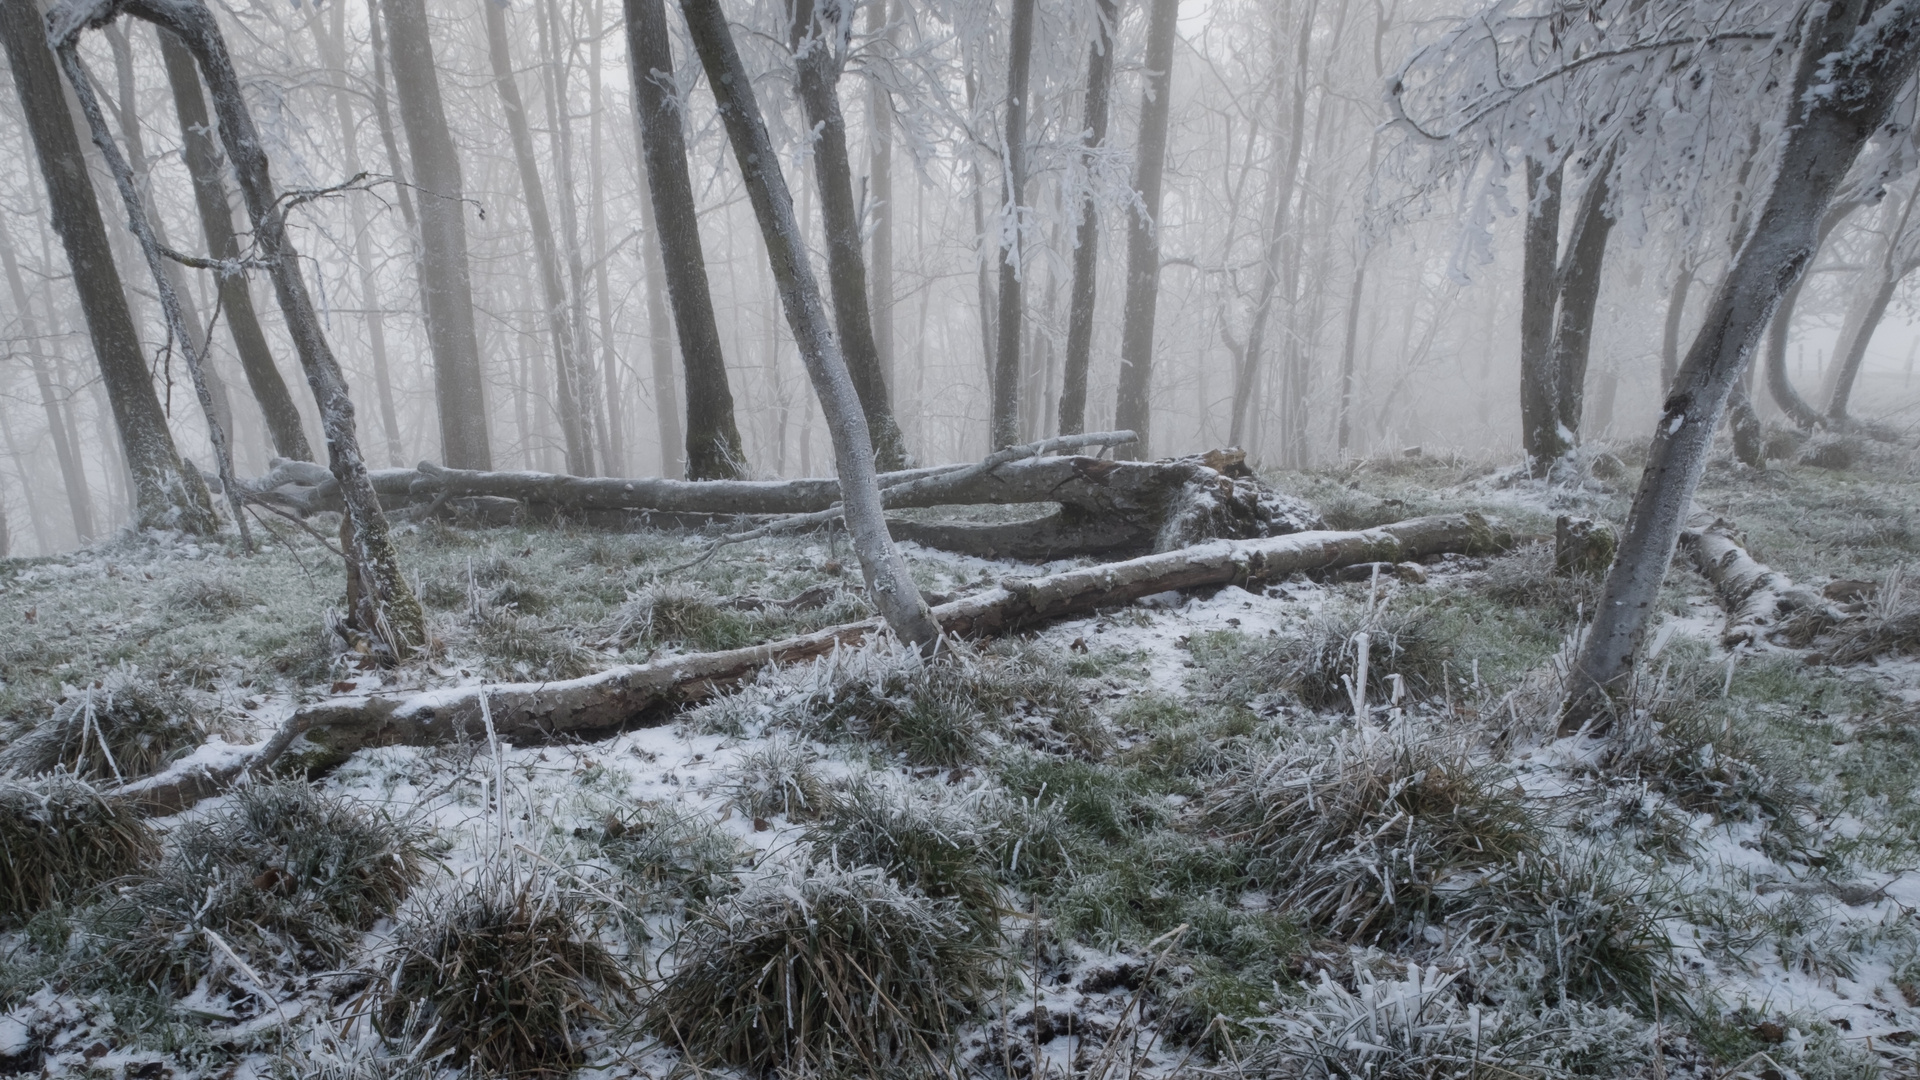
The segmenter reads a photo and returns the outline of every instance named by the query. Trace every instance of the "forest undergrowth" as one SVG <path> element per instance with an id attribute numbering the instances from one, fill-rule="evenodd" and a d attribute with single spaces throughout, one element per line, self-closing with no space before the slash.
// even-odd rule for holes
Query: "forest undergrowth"
<path id="1" fill-rule="evenodd" d="M 436 640 L 404 669 L 366 668 L 331 629 L 340 575 L 315 536 L 279 527 L 260 551 L 152 536 L 0 567 L 0 1073 L 90 1077 L 775 1076 L 1508 1078 L 1901 1076 L 1920 1070 L 1920 631 L 1920 593 L 1901 583 L 1920 546 L 1911 455 L 1873 445 L 1839 468 L 1713 466 L 1698 503 L 1739 526 L 1755 556 L 1813 586 L 1858 579 L 1881 589 L 1856 663 L 1838 664 L 1832 644 L 1724 651 L 1709 585 L 1677 564 L 1629 707 L 1604 741 L 1554 737 L 1555 662 L 1598 591 L 1596 581 L 1556 574 L 1549 535 L 1559 512 L 1619 520 L 1632 488 L 1632 464 L 1597 452 L 1559 483 L 1517 481 L 1485 462 L 1400 456 L 1273 478 L 1344 528 L 1467 508 L 1500 515 L 1524 540 L 1510 554 L 1434 559 L 1423 582 L 1286 580 L 1261 590 L 1160 597 L 1009 640 L 959 644 L 933 660 L 874 644 L 775 672 L 653 725 L 599 741 L 540 746 L 376 747 L 311 777 L 293 766 L 172 818 L 142 818 L 112 786 L 263 740 L 298 705 L 341 693 L 567 678 L 646 658 L 740 646 L 869 615 L 846 547 L 826 534 L 740 543 L 685 571 L 707 542 L 696 534 L 403 526 L 395 538 Z M 954 596 L 1036 568 L 907 548 L 922 589 Z"/>

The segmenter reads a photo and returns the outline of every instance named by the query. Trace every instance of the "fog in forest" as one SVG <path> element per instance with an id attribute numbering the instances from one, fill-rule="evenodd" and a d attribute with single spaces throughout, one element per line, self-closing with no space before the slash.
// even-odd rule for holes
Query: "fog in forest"
<path id="1" fill-rule="evenodd" d="M 819 6 L 732 0 L 722 5 L 823 292 L 845 286 L 834 235 L 865 283 L 856 334 L 837 294 L 830 301 L 872 427 L 899 429 L 880 466 L 960 461 L 1067 430 L 1145 429 L 1133 453 L 1167 457 L 1238 444 L 1256 466 L 1295 469 L 1387 453 L 1461 454 L 1507 464 L 1537 452 L 1523 433 L 1523 352 L 1581 353 L 1569 443 L 1643 444 L 1660 413 L 1665 377 L 1685 354 L 1776 167 L 1782 57 L 1765 40 L 1793 12 L 1763 0 L 1718 9 L 1494 4 L 1478 15 L 1414 0 L 1047 0 L 819 0 Z M 212 5 L 321 334 L 344 373 L 367 466 L 446 465 L 629 477 L 832 476 L 831 437 L 777 290 L 760 224 L 681 11 L 653 0 L 259 2 Z M 207 416 L 225 428 L 236 477 L 262 476 L 276 455 L 326 461 L 327 436 L 191 57 L 149 18 L 95 4 L 102 29 L 74 35 L 75 56 L 145 208 L 188 335 L 204 347 L 205 408 L 112 174 L 67 78 L 57 84 L 91 184 L 59 172 L 66 196 L 99 207 L 112 264 L 77 266 L 53 228 L 48 181 L 22 104 L 49 87 L 21 80 L 0 116 L 4 464 L 0 484 L 12 554 L 59 552 L 132 522 L 136 501 L 113 399 L 152 391 L 178 454 L 208 476 L 221 472 Z M 1904 133 L 1879 173 L 1860 167 L 1824 223 L 1817 256 L 1748 370 L 1759 421 L 1788 428 L 1834 412 L 1909 426 L 1916 400 L 1910 281 L 1920 229 Z M 86 274 L 123 296 L 147 379 L 110 386 L 76 283 Z M 655 208 L 636 109 L 639 78 L 682 140 L 692 207 Z M 635 72 L 636 9 L 654 9 L 667 63 Z M 42 47 L 35 0 L 6 0 L 26 48 Z M 710 310 L 706 335 L 674 325 L 680 303 Z M 1772 350 L 1796 401 L 1783 408 L 1764 370 Z M 837 114 L 829 126 L 802 99 L 810 76 Z M 706 297 L 676 297 L 673 269 L 701 278 Z M 1529 331 L 1530 281 L 1546 299 Z"/>

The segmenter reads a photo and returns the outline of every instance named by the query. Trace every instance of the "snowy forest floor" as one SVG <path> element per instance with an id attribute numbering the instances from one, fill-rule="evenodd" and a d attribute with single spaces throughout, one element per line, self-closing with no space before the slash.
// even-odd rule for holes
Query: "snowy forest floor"
<path id="1" fill-rule="evenodd" d="M 55 779 L 0 782 L 0 1072 L 99 1077 L 421 1077 L 471 1061 L 472 1072 L 601 1077 L 752 1074 L 1030 1076 L 1847 1077 L 1920 1075 L 1920 656 L 1840 666 L 1780 645 L 1728 654 L 1709 586 L 1677 563 L 1632 713 L 1607 741 L 1553 738 L 1552 664 L 1598 586 L 1554 574 L 1550 541 L 1494 557 L 1437 559 L 1424 582 L 1287 582 L 1265 590 L 1169 595 L 927 663 L 875 645 L 781 672 L 654 726 L 590 743 L 490 750 L 485 744 L 367 749 L 317 777 L 258 784 L 151 825 L 84 807 Z M 570 677 L 651 656 L 734 647 L 864 615 L 851 553 L 825 536 L 752 541 L 665 579 L 706 547 L 701 536 L 540 528 L 466 530 L 429 523 L 396 531 L 437 640 L 429 656 L 397 671 L 362 670 L 336 648 L 325 614 L 342 603 L 339 566 L 315 537 L 280 524 L 258 554 L 162 536 L 122 540 L 62 557 L 0 562 L 0 767 L 21 776 L 60 760 L 103 781 L 261 742 L 300 704 L 347 692 Z M 1835 578 L 1877 581 L 1889 623 L 1902 613 L 1901 568 L 1920 558 L 1920 453 L 1882 443 L 1839 468 L 1712 466 L 1698 503 L 1738 525 L 1755 557 L 1816 588 Z M 1269 478 L 1345 528 L 1474 508 L 1538 536 L 1563 512 L 1621 520 L 1634 470 L 1557 485 L 1511 479 L 1484 462 L 1385 459 Z M 907 548 L 922 588 L 950 595 L 1039 568 Z M 1369 639 L 1365 724 L 1347 696 L 1361 630 Z"/>

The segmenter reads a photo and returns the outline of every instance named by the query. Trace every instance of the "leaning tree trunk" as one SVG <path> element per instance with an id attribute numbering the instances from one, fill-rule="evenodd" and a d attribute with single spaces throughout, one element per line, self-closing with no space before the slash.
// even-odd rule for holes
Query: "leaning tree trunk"
<path id="1" fill-rule="evenodd" d="M 157 35 L 172 91 L 182 139 L 182 156 L 190 174 L 209 258 L 221 264 L 214 274 L 222 314 L 249 385 L 265 419 L 276 453 L 285 458 L 310 461 L 313 457 L 298 410 L 273 357 L 254 307 L 232 222 L 232 212 L 221 173 L 222 165 L 193 58 L 175 36 L 161 29 Z"/>
<path id="2" fill-rule="evenodd" d="M 411 155 L 414 181 L 421 192 L 418 214 L 421 243 L 421 278 L 429 344 L 433 362 L 443 457 L 449 466 L 484 469 L 492 467 L 483 378 L 475 323 L 465 218 L 466 203 L 459 159 L 447 122 L 423 0 L 381 0 L 401 123 Z"/>
<path id="3" fill-rule="evenodd" d="M 1522 303 L 1520 319 L 1520 399 L 1523 449 L 1531 476 L 1541 477 L 1569 449 L 1559 435 L 1557 402 L 1558 381 L 1552 368 L 1554 316 L 1558 291 L 1559 228 L 1563 164 L 1550 168 L 1533 157 L 1526 162 L 1527 207 L 1524 233 Z"/>
<path id="4" fill-rule="evenodd" d="M 546 307 L 546 316 L 555 357 L 559 414 L 569 473 L 585 476 L 594 474 L 591 442 L 584 427 L 585 413 L 581 406 L 576 344 L 567 308 L 568 297 L 561 273 L 558 249 L 521 96 L 514 75 L 504 9 L 499 4 L 483 0 L 489 57 L 496 89 L 505 113 L 527 213 Z"/>
<path id="5" fill-rule="evenodd" d="M 1005 127 L 1001 147 L 1003 215 L 998 248 L 998 306 L 990 423 L 990 449 L 997 449 L 1019 443 L 1020 342 L 1025 328 L 1023 283 L 1025 275 L 1021 204 L 1026 188 L 1027 158 L 1026 133 L 1035 0 L 1012 0 Z"/>
<path id="6" fill-rule="evenodd" d="M 1143 92 L 1135 187 L 1139 202 L 1130 216 L 1127 283 L 1115 427 L 1136 431 L 1141 439 L 1129 452 L 1140 457 L 1150 456 L 1152 353 L 1160 267 L 1160 244 L 1158 231 L 1165 160 L 1167 151 L 1172 59 L 1176 35 L 1179 0 L 1152 0 L 1147 40 L 1145 88 Z"/>
<path id="7" fill-rule="evenodd" d="M 140 528 L 176 528 L 190 533 L 211 534 L 218 528 L 209 493 L 199 475 L 183 467 L 151 380 L 97 202 L 39 9 L 33 0 L 0 0 L 0 45 L 5 47 L 22 110 L 21 117 L 31 138 L 50 197 L 52 224 L 65 249 L 133 486 L 135 521 Z"/>
<path id="8" fill-rule="evenodd" d="M 877 467 L 890 470 L 904 467 L 909 462 L 903 438 L 893 413 L 868 301 L 867 275 L 861 252 L 861 223 L 853 192 L 845 126 L 837 89 L 851 30 L 851 14 L 843 0 L 822 0 L 817 9 L 813 0 L 795 0 L 790 42 L 797 70 L 797 92 L 810 126 L 817 132 L 813 156 L 826 242 L 829 286 L 843 351 L 872 437 Z"/>
<path id="9" fill-rule="evenodd" d="M 765 129 L 746 68 L 734 46 L 719 0 L 682 0 L 682 9 L 708 78 L 763 234 L 775 281 L 793 334 L 826 418 L 834 447 L 845 520 L 872 600 L 889 626 L 904 641 L 930 651 L 940 632 L 887 530 L 876 475 L 872 446 L 858 397 L 821 299 L 775 150 Z"/>
<path id="10" fill-rule="evenodd" d="M 1074 263 L 1061 397 L 1059 404 L 1059 434 L 1078 434 L 1085 430 L 1086 395 L 1097 287 L 1099 217 L 1090 179 L 1080 197 L 1080 216 L 1076 225 Z M 1089 50 L 1085 107 L 1082 167 L 1091 171 L 1094 153 L 1105 144 L 1110 109 L 1112 73 L 1112 33 L 1118 17 L 1118 0 L 1096 0 L 1094 38 Z"/>
<path id="11" fill-rule="evenodd" d="M 60 469 L 77 542 L 83 545 L 95 538 L 91 498 L 82 461 L 71 438 L 56 393 L 49 364 L 42 348 L 44 340 L 34 319 L 30 300 L 10 236 L 5 226 L 4 216 L 0 216 L 0 268 L 4 269 L 20 323 L 20 329 L 26 340 L 28 355 Z M 43 542 L 42 554 L 52 550 Z M 37 513 L 33 519 L 37 529 L 40 524 Z"/>
<path id="12" fill-rule="evenodd" d="M 1552 346 L 1557 421 L 1561 439 L 1578 440 L 1582 425 L 1586 376 L 1607 245 L 1613 222 L 1606 205 L 1609 197 L 1608 175 L 1614 157 L 1610 149 L 1597 163 L 1577 211 L 1565 267 L 1561 270 L 1559 310 Z"/>
<path id="13" fill-rule="evenodd" d="M 347 514 L 342 536 L 346 548 L 350 625 L 401 660 L 424 641 L 424 613 L 400 571 L 385 520 L 358 445 L 352 405 L 341 370 L 328 345 L 300 272 L 297 254 L 286 235 L 285 204 L 271 178 L 262 139 L 254 125 L 218 25 L 201 0 L 139 0 L 121 5 L 109 0 L 63 7 L 49 37 L 73 44 L 84 26 L 107 23 L 122 10 L 178 35 L 193 54 L 209 87 L 222 141 L 250 216 L 257 261 L 268 267 L 288 330 L 318 404 L 329 451 L 330 470 L 341 488 Z"/>
<path id="14" fill-rule="evenodd" d="M 1905 268 L 1883 264 L 1873 267 L 1871 288 L 1856 292 L 1834 352 L 1834 360 L 1830 370 L 1825 419 L 1829 424 L 1842 425 L 1848 420 L 1847 409 L 1851 393 L 1873 335 L 1883 318 L 1900 283 Z"/>
<path id="15" fill-rule="evenodd" d="M 1590 724 L 1603 729 L 1611 715 L 1611 698 L 1624 688 L 1708 456 L 1720 412 L 1785 290 L 1802 278 L 1817 249 L 1822 217 L 1861 149 L 1887 116 L 1894 98 L 1920 62 L 1920 0 L 1892 0 L 1862 26 L 1860 0 L 1808 13 L 1795 77 L 1788 89 L 1789 121 L 1767 201 L 1709 305 L 1701 328 L 1667 398 L 1618 553 L 1595 608 L 1595 616 L 1569 673 L 1571 686 L 1561 728 L 1569 733 Z M 1817 72 L 1826 92 L 1810 94 Z"/>
<path id="16" fill-rule="evenodd" d="M 652 211 L 663 259 L 666 284 L 683 361 L 686 399 L 686 476 L 694 480 L 732 479 L 746 474 L 746 460 L 735 418 L 720 338 L 711 298 L 688 167 L 683 117 L 674 91 L 671 46 L 663 0 L 624 0 L 632 81 Z"/>
<path id="17" fill-rule="evenodd" d="M 1793 386 L 1787 370 L 1786 356 L 1793 315 L 1806 280 L 1804 276 L 1783 291 L 1781 300 L 1772 317 L 1767 333 L 1765 359 L 1765 374 L 1769 395 L 1793 423 L 1804 430 L 1810 430 L 1822 422 L 1821 414 L 1799 394 Z M 1815 250 L 1816 256 L 1828 237 L 1859 204 L 1852 201 L 1846 201 L 1829 208 L 1821 220 Z"/>

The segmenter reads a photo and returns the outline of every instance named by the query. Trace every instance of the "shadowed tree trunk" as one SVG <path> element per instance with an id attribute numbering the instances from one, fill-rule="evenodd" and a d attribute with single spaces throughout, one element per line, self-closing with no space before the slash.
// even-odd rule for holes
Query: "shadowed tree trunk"
<path id="1" fill-rule="evenodd" d="M 1551 168 L 1531 157 L 1526 164 L 1527 206 L 1524 237 L 1520 356 L 1520 396 L 1523 450 L 1532 476 L 1544 476 L 1549 466 L 1570 448 L 1558 433 L 1557 379 L 1552 368 L 1552 341 L 1558 288 L 1559 228 L 1563 164 Z"/>
<path id="2" fill-rule="evenodd" d="M 703 64 L 760 225 L 783 308 L 825 416 L 834 450 L 845 522 L 874 605 L 898 638 L 930 652 L 941 633 L 887 530 L 869 436 L 859 399 L 822 301 L 793 212 L 791 197 L 753 95 L 749 76 L 737 52 L 718 0 L 681 0 L 688 27 Z"/>
<path id="3" fill-rule="evenodd" d="M 881 77 L 872 77 L 869 86 L 869 162 L 868 215 L 871 222 L 871 272 L 869 276 L 869 307 L 882 380 L 887 390 L 890 415 L 898 396 L 894 323 L 894 216 L 892 170 L 894 114 L 891 95 Z M 888 45 L 887 59 L 892 59 L 894 38 L 887 0 L 873 0 L 868 7 L 867 33 Z"/>
<path id="4" fill-rule="evenodd" d="M 1027 165 L 1026 133 L 1035 0 L 1012 0 L 1005 127 L 1002 136 L 1001 159 L 1004 220 L 998 247 L 998 307 L 990 425 L 990 445 L 996 450 L 1019 442 L 1018 411 L 1021 337 L 1024 329 L 1023 279 L 1025 274 L 1022 236 L 1021 203 L 1025 193 Z"/>
<path id="5" fill-rule="evenodd" d="M 828 282 L 843 352 L 866 418 L 878 467 L 889 470 L 903 467 L 909 459 L 892 408 L 869 308 L 866 271 L 861 252 L 861 225 L 852 187 L 850 159 L 837 87 L 849 41 L 852 14 L 847 0 L 794 0 L 790 42 L 797 70 L 797 92 L 810 126 L 817 132 L 812 153 L 826 242 Z"/>
<path id="6" fill-rule="evenodd" d="M 400 571 L 383 513 L 358 446 L 353 405 L 299 271 L 298 255 L 289 242 L 285 222 L 286 205 L 271 177 L 260 137 L 245 103 L 240 82 L 212 13 L 198 0 L 143 0 L 118 6 L 111 0 L 63 9 L 63 18 L 51 28 L 50 38 L 72 49 L 84 25 L 105 23 L 122 10 L 176 33 L 194 56 L 211 93 L 218 128 L 249 213 L 257 256 L 271 275 L 286 324 L 319 407 L 329 452 L 331 473 L 339 484 L 346 511 L 341 537 L 347 560 L 349 625 L 368 636 L 369 644 L 403 660 L 424 641 L 424 613 Z"/>
<path id="7" fill-rule="evenodd" d="M 1065 435 L 1084 432 L 1088 373 L 1097 291 L 1099 216 L 1090 181 L 1080 197 L 1080 216 L 1076 225 L 1074 261 L 1062 389 L 1059 407 L 1059 433 Z M 1083 134 L 1083 168 L 1092 168 L 1093 152 L 1105 144 L 1110 108 L 1112 73 L 1112 32 L 1118 17 L 1118 0 L 1096 0 L 1094 38 L 1089 50 Z"/>
<path id="8" fill-rule="evenodd" d="M 1561 438 L 1577 442 L 1582 429 L 1584 394 L 1595 314 L 1600 293 L 1605 255 L 1613 221 L 1606 211 L 1609 194 L 1608 176 L 1613 160 L 1612 150 L 1600 156 L 1580 202 L 1560 277 L 1560 306 L 1552 342 L 1552 361 L 1556 386 L 1556 410 Z"/>
<path id="9" fill-rule="evenodd" d="M 1802 277 L 1818 249 L 1822 219 L 1861 148 L 1884 121 L 1899 90 L 1920 63 L 1920 0 L 1891 0 L 1862 25 L 1863 0 L 1843 0 L 1827 8 L 1810 8 L 1786 99 L 1790 104 L 1774 180 L 1762 209 L 1718 288 L 1666 401 L 1616 557 L 1594 609 L 1595 617 L 1568 674 L 1570 693 L 1562 718 L 1563 732 L 1608 724 L 1612 697 L 1624 687 L 1652 615 L 1685 517 L 1690 511 L 1722 409 L 1738 381 L 1783 293 Z M 1808 92 L 1817 77 L 1827 89 L 1821 94 Z"/>
<path id="10" fill-rule="evenodd" d="M 1127 282 L 1115 427 L 1137 432 L 1140 441 L 1127 451 L 1130 456 L 1151 457 L 1150 402 L 1154 329 L 1160 269 L 1159 218 L 1168 133 L 1172 57 L 1177 28 L 1178 0 L 1151 0 L 1146 55 L 1146 71 L 1137 154 L 1135 187 L 1139 202 L 1130 216 Z"/>
<path id="11" fill-rule="evenodd" d="M 491 0 L 482 0 L 492 73 L 509 130 L 546 305 L 545 313 L 556 365 L 559 414 L 569 472 L 582 476 L 594 475 L 592 447 L 585 429 L 585 414 L 581 406 L 575 338 L 567 310 L 568 298 L 560 266 L 558 249 L 521 96 L 514 75 L 504 8 Z"/>
<path id="12" fill-rule="evenodd" d="M 673 87 L 673 65 L 663 0 L 625 0 L 630 63 L 652 214 L 685 372 L 686 412 L 686 476 L 696 480 L 729 479 L 745 475 L 746 466 L 710 292 L 687 161 L 684 122 Z"/>
<path id="13" fill-rule="evenodd" d="M 77 541 L 83 545 L 95 538 L 96 534 L 84 465 L 76 451 L 76 445 L 60 406 L 49 362 L 42 349 L 41 332 L 34 319 L 29 297 L 11 238 L 5 225 L 5 216 L 0 214 L 0 265 L 4 270 L 27 345 L 28 356 L 55 449 Z M 42 543 L 42 553 L 50 553 L 50 548 Z"/>
<path id="14" fill-rule="evenodd" d="M 421 277 L 429 345 L 432 352 L 443 457 L 448 466 L 486 469 L 492 467 L 483 380 L 475 325 L 465 219 L 466 203 L 459 159 L 447 122 L 423 0 L 381 0 L 385 28 L 391 52 L 394 87 L 413 168 L 413 180 L 421 192 L 418 217 L 421 246 Z"/>
<path id="15" fill-rule="evenodd" d="M 1679 362 L 1679 339 L 1687 296 L 1693 282 L 1693 266 L 1683 258 L 1671 287 L 1663 324 L 1661 355 L 1661 388 L 1663 394 L 1670 391 Z"/>
<path id="16" fill-rule="evenodd" d="M 254 307 L 244 271 L 238 265 L 241 253 L 232 222 L 232 211 L 221 172 L 222 162 L 192 57 L 174 35 L 162 29 L 157 35 L 171 88 L 182 138 L 182 155 L 192 179 L 195 200 L 209 257 L 226 265 L 214 272 L 222 315 L 251 390 L 263 416 L 277 455 L 297 460 L 312 460 L 313 456 L 297 407 L 275 362 Z"/>
<path id="17" fill-rule="evenodd" d="M 184 469 L 149 376 L 132 315 L 128 307 L 54 57 L 48 46 L 41 13 L 33 0 L 0 0 L 0 44 L 6 49 L 22 112 L 49 194 L 52 224 L 65 249 L 133 486 L 134 522 L 139 528 L 176 528 L 194 534 L 211 534 L 218 528 L 209 493 L 197 473 Z"/>

